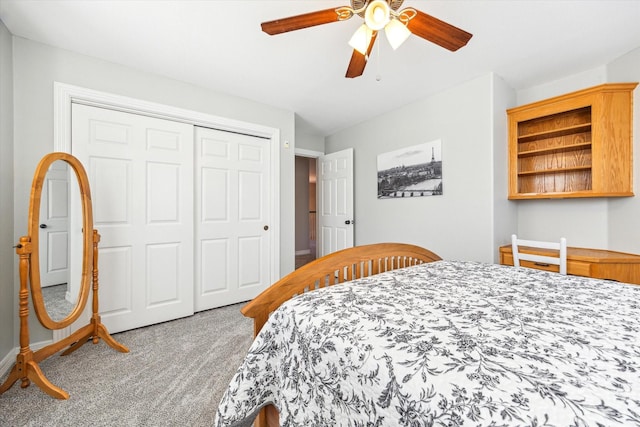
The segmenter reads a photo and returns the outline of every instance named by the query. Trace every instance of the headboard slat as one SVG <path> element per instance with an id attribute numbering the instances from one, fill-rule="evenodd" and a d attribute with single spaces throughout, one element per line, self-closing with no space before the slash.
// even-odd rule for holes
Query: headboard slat
<path id="1" fill-rule="evenodd" d="M 257 334 L 268 319 L 270 313 L 274 311 L 285 301 L 297 294 L 359 278 L 366 277 L 380 273 L 423 263 L 441 260 L 439 256 L 429 250 L 414 245 L 398 243 L 380 243 L 368 245 L 358 246 L 335 252 L 311 262 L 290 273 L 272 285 L 242 308 L 241 312 L 246 316 L 254 319 L 254 333 Z"/>

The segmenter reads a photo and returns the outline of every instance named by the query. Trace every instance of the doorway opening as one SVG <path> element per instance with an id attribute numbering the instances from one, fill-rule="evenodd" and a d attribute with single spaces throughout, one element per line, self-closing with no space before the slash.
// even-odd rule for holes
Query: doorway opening
<path id="1" fill-rule="evenodd" d="M 317 238 L 316 185 L 316 172 L 317 158 L 297 155 L 295 157 L 295 267 L 296 269 L 316 259 L 317 251 Z"/>

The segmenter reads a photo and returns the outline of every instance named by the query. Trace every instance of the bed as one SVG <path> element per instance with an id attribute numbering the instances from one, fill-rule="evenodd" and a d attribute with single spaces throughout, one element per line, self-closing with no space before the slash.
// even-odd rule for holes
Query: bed
<path id="1" fill-rule="evenodd" d="M 347 249 L 318 260 L 289 274 L 243 308 L 243 314 L 254 317 L 256 338 L 219 404 L 216 420 L 217 427 L 250 426 L 257 415 L 256 425 L 373 426 L 471 425 L 518 426 L 640 426 L 640 286 L 522 268 L 474 262 L 446 261 L 429 251 L 411 245 L 379 244 Z"/>

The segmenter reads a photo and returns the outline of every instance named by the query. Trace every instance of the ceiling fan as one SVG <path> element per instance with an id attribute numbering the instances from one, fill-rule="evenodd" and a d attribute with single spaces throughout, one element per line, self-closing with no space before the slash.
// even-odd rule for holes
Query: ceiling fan
<path id="1" fill-rule="evenodd" d="M 349 42 L 354 49 L 346 74 L 347 78 L 354 78 L 362 75 L 377 36 L 378 31 L 383 29 L 393 49 L 401 45 L 411 33 L 452 51 L 455 51 L 466 45 L 472 36 L 470 33 L 413 8 L 407 8 L 399 10 L 404 0 L 350 0 L 351 6 L 346 6 L 318 11 L 261 23 L 262 30 L 270 35 L 274 35 L 329 23 L 348 20 L 354 15 L 358 15 L 364 19 L 364 23 L 358 29 Z"/>

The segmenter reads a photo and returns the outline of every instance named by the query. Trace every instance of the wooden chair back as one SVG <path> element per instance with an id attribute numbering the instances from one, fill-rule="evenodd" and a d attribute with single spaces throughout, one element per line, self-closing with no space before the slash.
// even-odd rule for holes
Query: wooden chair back
<path id="1" fill-rule="evenodd" d="M 511 237 L 512 241 L 512 249 L 514 264 L 515 267 L 521 267 L 521 260 L 528 261 L 544 266 L 551 264 L 559 266 L 559 274 L 567 275 L 567 245 L 566 240 L 563 236 L 559 242 L 551 242 L 519 239 L 514 233 Z M 532 254 L 522 250 L 523 247 L 543 249 L 550 249 L 558 252 L 551 252 L 547 255 Z"/>

